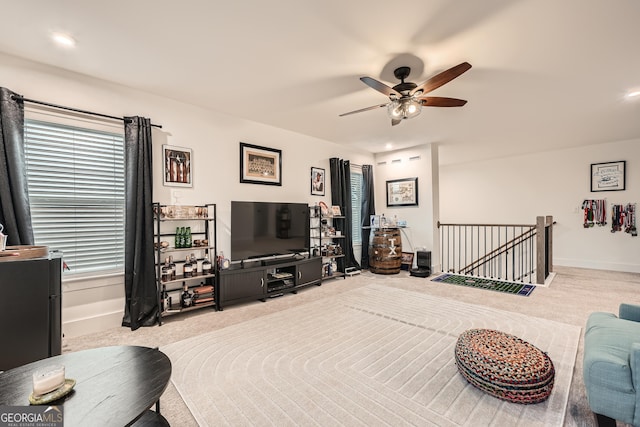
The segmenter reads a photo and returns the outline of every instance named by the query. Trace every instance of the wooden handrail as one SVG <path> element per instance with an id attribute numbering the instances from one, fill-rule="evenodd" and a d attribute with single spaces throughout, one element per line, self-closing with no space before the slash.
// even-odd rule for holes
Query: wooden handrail
<path id="1" fill-rule="evenodd" d="M 471 223 L 462 224 L 450 223 L 442 223 L 438 221 L 437 223 L 438 229 L 442 226 L 458 226 L 462 227 L 466 226 L 471 227 L 526 227 L 535 228 L 537 224 L 493 224 Z"/>
<path id="2" fill-rule="evenodd" d="M 516 246 L 516 244 L 521 244 L 535 236 L 537 232 L 535 226 L 531 226 L 532 228 L 515 237 L 511 240 L 507 242 L 466 266 L 461 268 L 460 272 L 464 274 L 466 271 L 478 268 L 506 252 Z"/>

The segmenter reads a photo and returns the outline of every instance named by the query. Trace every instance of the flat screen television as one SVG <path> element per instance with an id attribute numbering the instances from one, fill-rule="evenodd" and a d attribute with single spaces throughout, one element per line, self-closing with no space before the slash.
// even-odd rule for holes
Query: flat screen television
<path id="1" fill-rule="evenodd" d="M 309 209 L 307 203 L 250 202 L 246 201 L 231 201 L 231 260 L 236 261 L 272 257 L 282 257 L 309 252 Z"/>

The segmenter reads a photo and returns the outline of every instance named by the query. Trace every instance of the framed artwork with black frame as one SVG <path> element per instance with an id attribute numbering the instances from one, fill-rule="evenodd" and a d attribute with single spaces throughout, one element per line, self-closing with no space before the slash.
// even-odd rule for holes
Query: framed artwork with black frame
<path id="1" fill-rule="evenodd" d="M 625 175 L 626 161 L 617 161 L 613 162 L 608 162 L 591 164 L 591 168 L 590 172 L 591 176 L 591 192 L 610 191 L 620 191 L 625 190 Z"/>
<path id="2" fill-rule="evenodd" d="M 321 196 L 325 196 L 325 169 L 315 167 L 311 167 L 311 195 Z"/>
<path id="3" fill-rule="evenodd" d="M 163 165 L 163 186 L 188 187 L 192 187 L 193 183 L 192 179 L 193 175 L 193 154 L 190 148 L 179 147 L 167 144 L 162 145 Z"/>
<path id="4" fill-rule="evenodd" d="M 386 203 L 387 207 L 402 206 L 418 206 L 418 178 L 416 177 L 391 180 L 386 181 L 386 196 L 387 201 Z"/>
<path id="5" fill-rule="evenodd" d="M 281 150 L 244 143 L 240 142 L 240 183 L 247 183 L 282 186 L 282 154 Z"/>

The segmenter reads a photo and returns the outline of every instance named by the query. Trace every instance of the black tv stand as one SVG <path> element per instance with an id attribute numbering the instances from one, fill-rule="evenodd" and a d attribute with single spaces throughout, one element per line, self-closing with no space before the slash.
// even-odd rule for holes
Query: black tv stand
<path id="1" fill-rule="evenodd" d="M 250 266 L 245 265 L 244 268 L 226 269 L 219 272 L 219 283 L 220 297 L 218 301 L 218 309 L 222 310 L 225 306 L 238 303 L 258 300 L 265 301 L 265 299 L 289 293 L 296 293 L 299 289 L 312 285 L 322 285 L 322 257 L 316 257 L 300 259 L 287 257 L 265 260 L 268 264 L 254 264 Z"/>
<path id="2" fill-rule="evenodd" d="M 261 265 L 264 266 L 268 266 L 281 264 L 291 262 L 289 261 L 295 260 L 295 259 L 294 255 L 290 257 L 275 258 L 269 259 L 264 259 L 261 261 Z"/>

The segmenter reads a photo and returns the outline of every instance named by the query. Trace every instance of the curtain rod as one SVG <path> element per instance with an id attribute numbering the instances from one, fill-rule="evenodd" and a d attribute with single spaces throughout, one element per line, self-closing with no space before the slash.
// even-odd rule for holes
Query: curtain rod
<path id="1" fill-rule="evenodd" d="M 13 95 L 11 96 L 13 100 L 19 99 L 24 102 L 28 102 L 45 106 L 60 109 L 79 113 L 101 117 L 106 118 L 117 120 L 125 121 L 126 120 L 122 117 L 113 116 L 84 110 L 63 106 L 49 103 L 41 101 L 34 100 L 18 95 Z M 150 125 L 154 127 L 162 128 L 162 125 L 152 124 Z"/>

